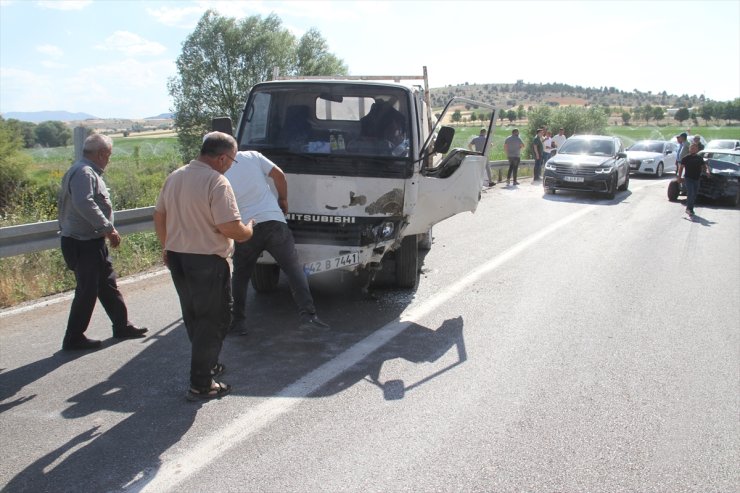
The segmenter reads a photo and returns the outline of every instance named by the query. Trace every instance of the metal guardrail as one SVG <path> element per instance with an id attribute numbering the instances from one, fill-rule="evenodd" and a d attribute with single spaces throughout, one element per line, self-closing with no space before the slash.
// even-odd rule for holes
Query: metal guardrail
<path id="1" fill-rule="evenodd" d="M 0 258 L 50 249 L 59 247 L 59 228 L 58 221 L 41 222 L 0 228 Z M 120 234 L 127 234 L 144 231 L 150 231 L 154 229 L 152 216 L 154 211 L 154 207 L 149 207 L 117 211 L 114 217 L 115 225 Z"/>
<path id="2" fill-rule="evenodd" d="M 59 234 L 58 221 L 41 222 L 0 228 L 0 258 L 35 252 L 59 247 Z M 146 207 L 143 208 L 123 210 L 115 212 L 115 225 L 120 234 L 125 234 L 146 231 L 152 231 L 154 227 L 152 218 L 154 207 Z M 489 161 L 491 169 L 498 169 L 498 181 L 502 180 L 504 169 L 508 169 L 508 161 Z M 533 166 L 533 160 L 521 161 L 522 166 Z"/>

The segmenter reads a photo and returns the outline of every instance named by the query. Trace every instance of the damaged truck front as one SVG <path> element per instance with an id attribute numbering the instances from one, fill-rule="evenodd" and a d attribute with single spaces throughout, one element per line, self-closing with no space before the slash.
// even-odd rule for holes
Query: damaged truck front
<path id="1" fill-rule="evenodd" d="M 287 176 L 289 211 L 286 218 L 295 238 L 297 252 L 307 275 L 328 273 L 356 276 L 367 287 L 378 270 L 391 268 L 395 285 L 412 289 L 418 281 L 418 249 L 431 247 L 431 229 L 433 225 L 460 212 L 475 210 L 480 199 L 481 185 L 496 116 L 494 108 L 486 104 L 457 98 L 449 102 L 437 123 L 433 126 L 426 75 L 410 77 L 289 78 L 256 84 L 251 90 L 235 134 L 240 150 L 257 150 L 280 166 Z M 455 129 L 438 125 L 448 110 L 458 104 L 467 104 L 490 110 L 485 149 L 482 153 L 451 147 Z M 253 286 L 259 291 L 271 290 L 278 284 L 279 268 L 265 251 L 252 277 Z M 215 119 L 214 130 L 232 131 L 229 119 Z M 423 79 L 424 86 L 404 85 L 400 80 Z"/>

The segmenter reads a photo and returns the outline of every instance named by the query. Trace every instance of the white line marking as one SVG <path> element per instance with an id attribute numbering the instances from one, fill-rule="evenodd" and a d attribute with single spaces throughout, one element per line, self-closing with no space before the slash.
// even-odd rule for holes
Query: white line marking
<path id="1" fill-rule="evenodd" d="M 304 376 L 275 395 L 246 412 L 230 423 L 220 428 L 218 432 L 202 440 L 183 454 L 163 463 L 160 468 L 129 487 L 132 492 L 157 492 L 174 490 L 177 485 L 223 455 L 231 448 L 267 426 L 301 402 L 306 397 L 384 345 L 393 338 L 464 290 L 469 286 L 529 248 L 536 242 L 594 210 L 598 205 L 592 205 L 583 208 L 523 240 L 471 272 L 458 281 L 421 304 L 406 311 L 396 320 L 389 323 L 326 363 Z"/>

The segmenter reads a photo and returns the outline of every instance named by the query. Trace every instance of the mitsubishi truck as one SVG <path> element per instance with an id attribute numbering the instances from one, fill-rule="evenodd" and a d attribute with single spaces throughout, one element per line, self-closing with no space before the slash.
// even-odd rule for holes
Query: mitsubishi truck
<path id="1" fill-rule="evenodd" d="M 295 239 L 297 253 L 307 275 L 314 276 L 338 275 L 357 279 L 360 287 L 367 288 L 381 269 L 398 288 L 414 288 L 418 282 L 419 250 L 431 248 L 433 225 L 456 214 L 476 210 L 497 113 L 494 106 L 462 98 L 452 98 L 433 123 L 427 74 L 425 66 L 423 76 L 273 77 L 272 81 L 255 84 L 251 89 L 235 132 L 229 118 L 214 118 L 213 129 L 233 134 L 241 150 L 257 150 L 278 165 L 286 173 L 289 191 L 287 221 Z M 452 147 L 455 128 L 441 125 L 447 113 L 466 106 L 490 111 L 484 152 L 469 151 L 465 142 L 458 147 Z M 256 291 L 268 291 L 277 287 L 280 271 L 274 260 L 264 251 L 251 278 Z"/>

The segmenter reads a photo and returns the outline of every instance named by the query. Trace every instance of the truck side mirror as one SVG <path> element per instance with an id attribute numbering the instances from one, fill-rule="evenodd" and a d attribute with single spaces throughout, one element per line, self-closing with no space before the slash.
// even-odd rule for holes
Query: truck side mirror
<path id="1" fill-rule="evenodd" d="M 442 126 L 439 131 L 436 137 L 432 153 L 447 153 L 452 143 L 455 131 L 454 127 Z"/>
<path id="2" fill-rule="evenodd" d="M 233 136 L 233 131 L 232 122 L 230 117 L 218 117 L 212 119 L 212 126 L 211 124 L 212 131 L 217 131 L 221 132 L 226 133 Z"/>

